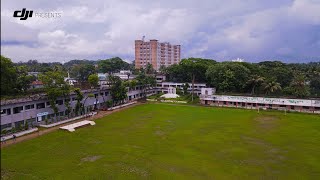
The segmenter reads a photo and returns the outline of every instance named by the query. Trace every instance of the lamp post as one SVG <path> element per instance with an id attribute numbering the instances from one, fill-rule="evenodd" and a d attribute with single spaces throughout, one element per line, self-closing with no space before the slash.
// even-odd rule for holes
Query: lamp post
<path id="1" fill-rule="evenodd" d="M 285 106 L 284 108 L 285 114 L 286 116 L 286 106 L 284 104 L 285 102 L 283 99 L 282 103 L 284 107 Z"/>

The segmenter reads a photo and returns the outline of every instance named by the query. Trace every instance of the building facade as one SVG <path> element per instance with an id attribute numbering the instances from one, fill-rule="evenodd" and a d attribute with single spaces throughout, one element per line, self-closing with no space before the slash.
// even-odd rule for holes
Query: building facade
<path id="1" fill-rule="evenodd" d="M 157 86 L 156 86 L 158 94 L 159 93 L 168 93 L 168 88 L 172 88 L 181 89 L 179 90 L 183 91 L 183 86 L 184 88 L 185 83 L 167 82 L 157 82 Z M 194 83 L 194 94 L 200 95 L 201 93 L 201 89 L 206 87 L 206 84 L 204 83 Z M 190 94 L 192 91 L 192 83 L 188 83 L 189 86 L 188 86 L 187 90 Z M 214 92 L 215 94 L 215 88 L 212 88 Z"/>
<path id="2" fill-rule="evenodd" d="M 16 128 L 25 125 L 27 122 L 30 126 L 34 125 L 44 123 L 44 121 L 55 118 L 61 121 L 68 117 L 67 109 L 65 105 L 66 100 L 70 102 L 71 109 L 71 113 L 69 113 L 69 116 L 73 117 L 77 115 L 75 113 L 77 100 L 76 99 L 76 94 L 72 93 L 70 96 L 65 98 L 61 97 L 57 99 L 56 104 L 58 108 L 58 113 L 54 115 L 54 112 L 50 105 L 50 103 L 45 94 L 30 97 L 14 99 L 6 100 L 1 100 L 1 130 L 6 129 Z M 95 109 L 99 109 L 105 105 L 105 102 L 112 99 L 109 87 L 104 89 L 97 89 L 83 90 L 83 100 L 81 101 L 84 105 L 85 109 L 85 113 L 89 112 Z M 133 101 L 143 97 L 144 96 L 142 87 L 137 86 L 132 89 L 128 89 L 126 101 Z M 151 88 L 145 91 L 147 96 L 154 94 L 155 90 Z"/>
<path id="3" fill-rule="evenodd" d="M 137 69 L 144 68 L 146 68 L 149 62 L 153 67 L 155 70 L 159 70 L 162 65 L 166 67 L 171 65 L 173 64 L 177 64 L 180 62 L 181 46 L 179 45 L 171 45 L 170 43 L 166 42 L 158 42 L 158 40 L 152 40 L 148 41 L 140 40 L 135 40 L 135 66 Z"/>
<path id="4" fill-rule="evenodd" d="M 315 113 L 320 114 L 320 100 L 304 99 L 298 99 L 276 98 L 255 97 L 245 96 L 234 96 L 214 95 L 211 88 L 202 88 L 201 91 L 200 100 L 201 104 L 215 106 L 234 107 L 238 108 L 255 109 L 265 109 L 284 110 L 289 111 L 300 112 Z"/>

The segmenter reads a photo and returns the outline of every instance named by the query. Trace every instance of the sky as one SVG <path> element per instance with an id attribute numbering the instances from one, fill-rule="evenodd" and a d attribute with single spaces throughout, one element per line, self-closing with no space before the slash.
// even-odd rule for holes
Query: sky
<path id="1" fill-rule="evenodd" d="M 1 0 L 1 54 L 10 58 L 15 62 L 36 59 L 41 62 L 66 62 L 73 59 L 88 59 L 92 60 L 105 59 L 117 56 L 129 62 L 134 60 L 134 40 L 140 39 L 145 35 L 145 40 L 156 39 L 162 42 L 168 42 L 181 45 L 181 58 L 196 57 L 214 59 L 218 61 L 225 61 L 240 58 L 248 62 L 256 62 L 270 60 L 280 60 L 284 62 L 301 62 L 320 61 L 320 0 L 270 0 L 266 1 L 254 0 L 163 0 L 156 1 L 144 0 L 54 0 Z M 51 18 L 42 18 L 33 16 L 24 21 L 14 17 L 12 12 L 23 9 L 32 10 L 36 13 L 56 12 L 61 13 L 61 17 Z"/>

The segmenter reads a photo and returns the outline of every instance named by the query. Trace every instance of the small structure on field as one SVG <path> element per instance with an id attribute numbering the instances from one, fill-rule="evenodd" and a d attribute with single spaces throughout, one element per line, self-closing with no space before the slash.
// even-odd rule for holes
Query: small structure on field
<path id="1" fill-rule="evenodd" d="M 64 129 L 70 131 L 70 132 L 74 132 L 75 131 L 75 127 L 76 128 L 83 126 L 91 124 L 89 125 L 95 125 L 95 122 L 93 121 L 86 120 L 82 121 L 65 126 L 59 128 L 62 129 Z"/>
<path id="2" fill-rule="evenodd" d="M 168 89 L 168 93 L 161 96 L 161 97 L 168 98 L 175 98 L 180 97 L 180 96 L 176 94 L 176 88 L 172 87 L 169 87 Z"/>

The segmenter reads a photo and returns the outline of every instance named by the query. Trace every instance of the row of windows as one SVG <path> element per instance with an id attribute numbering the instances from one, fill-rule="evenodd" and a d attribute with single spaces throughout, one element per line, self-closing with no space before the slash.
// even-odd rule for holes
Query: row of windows
<path id="1" fill-rule="evenodd" d="M 290 109 L 294 110 L 296 108 L 300 108 L 300 106 L 282 105 L 265 104 L 259 103 L 247 103 L 247 104 L 244 102 L 231 102 L 223 101 L 222 103 L 225 105 L 231 105 L 246 106 L 250 106 L 257 107 L 255 106 L 264 107 L 268 106 L 270 108 L 275 107 L 279 107 L 283 108 L 290 107 Z M 302 106 L 303 109 L 307 110 L 311 108 L 312 107 L 306 106 Z M 315 110 L 320 110 L 320 107 L 314 107 Z M 218 101 L 211 101 L 214 103 L 218 103 Z"/>
<path id="2" fill-rule="evenodd" d="M 35 107 L 35 104 L 31 104 L 23 106 L 14 107 L 13 110 L 13 114 L 15 114 L 19 113 L 24 110 L 28 110 L 33 109 L 36 107 L 36 109 L 42 109 L 46 107 L 46 106 L 48 107 L 50 106 L 50 102 L 48 101 L 45 103 L 37 103 Z M 11 108 L 7 108 L 9 109 L 2 109 L 1 111 L 1 115 L 11 115 Z M 56 103 L 58 105 L 63 105 L 64 101 L 70 101 L 70 99 L 67 99 L 63 100 L 57 100 Z M 107 92 L 101 92 L 100 95 L 103 96 L 103 95 L 108 96 L 109 93 Z M 72 98 L 72 101 L 76 101 L 76 97 Z M 95 94 L 95 98 L 97 98 L 98 94 Z"/>

